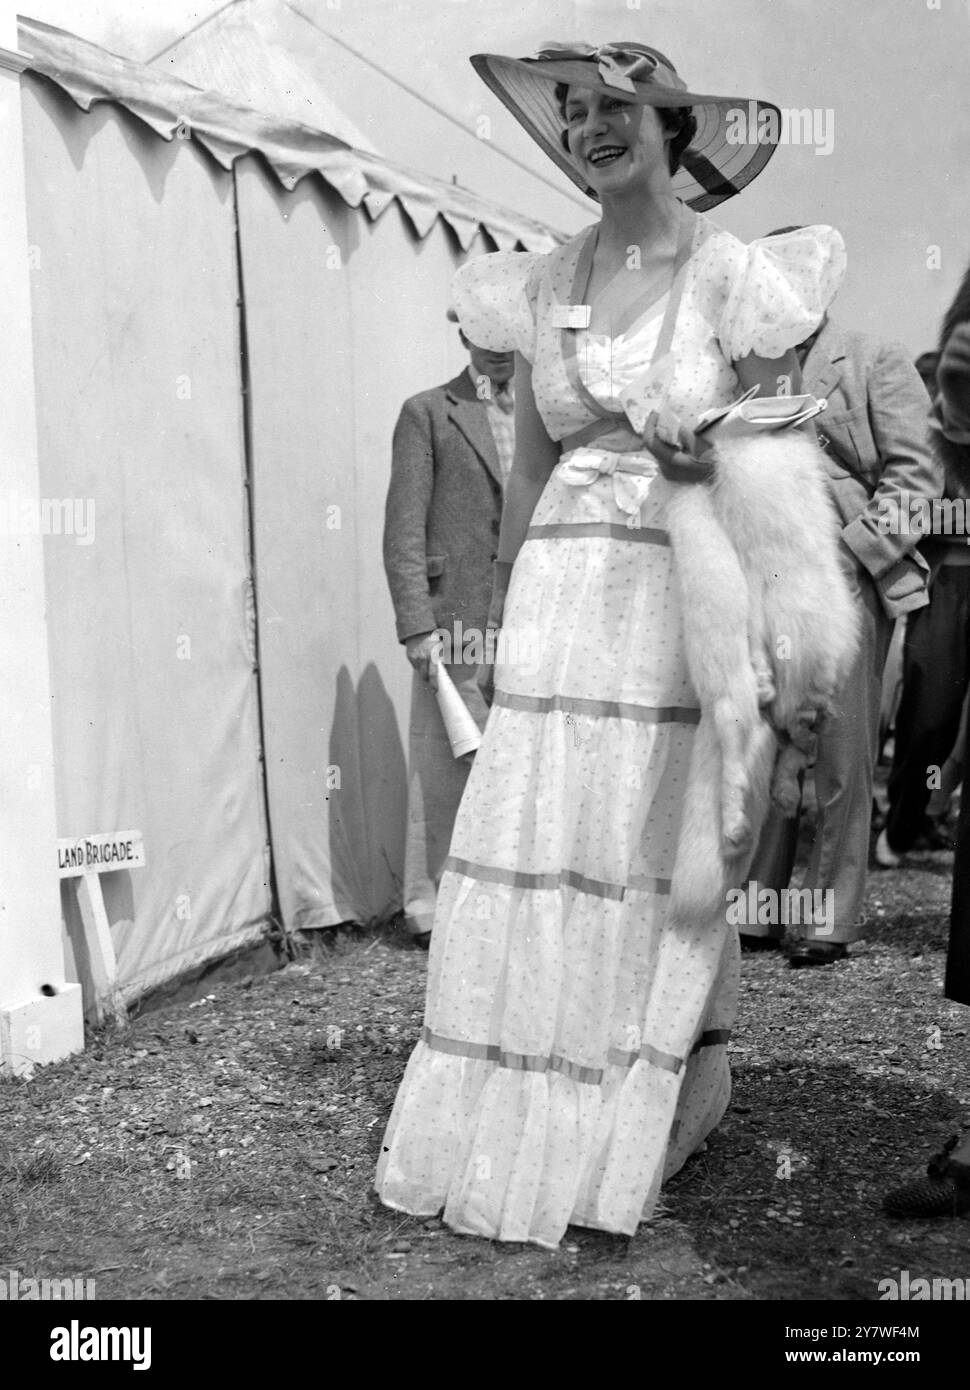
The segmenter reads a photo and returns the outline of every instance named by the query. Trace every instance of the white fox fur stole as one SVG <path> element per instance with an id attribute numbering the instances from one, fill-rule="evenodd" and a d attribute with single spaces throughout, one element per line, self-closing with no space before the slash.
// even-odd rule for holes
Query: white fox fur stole
<path id="1" fill-rule="evenodd" d="M 795 429 L 718 441 L 713 483 L 679 485 L 669 505 L 667 520 L 682 608 L 687 661 L 702 713 L 695 736 L 671 886 L 671 921 L 692 925 L 726 911 L 726 892 L 743 881 L 771 800 L 784 814 L 794 814 L 799 799 L 798 771 L 813 759 L 816 736 L 854 657 L 858 635 L 858 613 L 839 559 L 839 524 L 826 489 L 824 460 L 812 433 Z"/>

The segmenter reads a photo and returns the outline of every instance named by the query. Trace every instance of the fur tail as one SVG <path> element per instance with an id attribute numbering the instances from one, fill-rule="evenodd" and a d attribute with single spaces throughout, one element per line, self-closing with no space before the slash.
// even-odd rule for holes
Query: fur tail
<path id="1" fill-rule="evenodd" d="M 742 881 L 754 851 L 766 813 L 777 744 L 773 731 L 765 720 L 759 720 L 748 742 L 745 759 L 746 781 L 744 808 L 748 831 L 743 841 L 733 846 L 725 837 L 722 817 L 724 782 L 721 744 L 713 714 L 705 710 L 695 735 L 672 879 L 669 910 L 671 922 L 686 926 L 714 918 L 726 910 L 726 891 Z"/>

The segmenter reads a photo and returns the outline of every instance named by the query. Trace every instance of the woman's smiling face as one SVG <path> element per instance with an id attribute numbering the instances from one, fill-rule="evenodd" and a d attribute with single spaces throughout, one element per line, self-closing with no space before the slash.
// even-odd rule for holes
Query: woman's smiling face
<path id="1" fill-rule="evenodd" d="M 667 143 L 670 138 L 654 108 L 593 89 L 571 86 L 567 90 L 563 104 L 569 153 L 577 167 L 599 195 L 618 192 L 632 185 L 650 184 L 659 170 L 667 171 Z"/>

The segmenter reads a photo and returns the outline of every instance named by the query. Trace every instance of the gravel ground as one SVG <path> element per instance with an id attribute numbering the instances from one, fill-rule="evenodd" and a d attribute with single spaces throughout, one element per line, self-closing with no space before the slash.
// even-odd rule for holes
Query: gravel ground
<path id="1" fill-rule="evenodd" d="M 791 971 L 775 951 L 744 955 L 740 1016 L 731 1046 L 735 1099 L 719 1131 L 666 1189 L 660 1215 L 630 1240 L 572 1228 L 557 1253 L 454 1236 L 437 1221 L 412 1219 L 380 1207 L 371 1189 L 384 1122 L 420 1023 L 427 958 L 394 929 L 318 933 L 301 958 L 272 975 L 217 985 L 136 1017 L 125 1034 L 97 1034 L 84 1055 L 39 1071 L 31 1082 L 0 1082 L 0 1269 L 29 1277 L 94 1277 L 99 1299 L 536 1299 L 872 1300 L 881 1278 L 970 1276 L 967 1220 L 893 1222 L 879 1211 L 884 1189 L 918 1172 L 947 1136 L 970 1123 L 970 1012 L 942 999 L 951 856 L 937 853 L 910 870 L 871 874 L 867 936 L 847 960 L 825 969 Z"/>

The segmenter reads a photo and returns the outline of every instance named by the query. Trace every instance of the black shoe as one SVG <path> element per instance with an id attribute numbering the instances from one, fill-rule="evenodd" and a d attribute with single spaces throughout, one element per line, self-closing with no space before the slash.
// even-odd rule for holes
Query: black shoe
<path id="1" fill-rule="evenodd" d="M 803 939 L 792 943 L 787 952 L 790 968 L 828 965 L 848 957 L 848 950 L 846 944 Z"/>
<path id="2" fill-rule="evenodd" d="M 943 851 L 951 851 L 955 849 L 955 839 L 945 816 L 935 817 L 927 815 L 924 820 L 921 830 L 913 846 L 913 850 L 934 852 Z"/>
<path id="3" fill-rule="evenodd" d="M 425 951 L 429 950 L 432 932 L 430 930 L 415 934 L 411 938 L 413 943 L 417 948 Z"/>
<path id="4" fill-rule="evenodd" d="M 741 950 L 755 952 L 780 949 L 782 942 L 780 937 L 761 936 L 742 933 L 738 933 Z"/>
<path id="5" fill-rule="evenodd" d="M 884 1209 L 891 1217 L 928 1218 L 942 1216 L 958 1216 L 970 1211 L 970 1162 L 957 1161 L 950 1157 L 958 1142 L 957 1135 L 948 1140 L 941 1153 L 935 1156 L 927 1166 L 928 1177 L 894 1189 L 884 1197 Z M 968 1149 L 966 1140 L 961 1148 Z"/>

